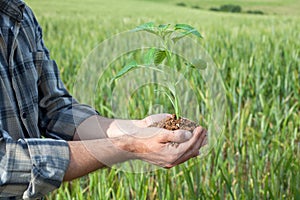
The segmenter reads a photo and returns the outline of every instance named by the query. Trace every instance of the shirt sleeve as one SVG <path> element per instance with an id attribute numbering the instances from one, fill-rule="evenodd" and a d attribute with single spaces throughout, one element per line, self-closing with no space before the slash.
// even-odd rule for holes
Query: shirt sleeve
<path id="1" fill-rule="evenodd" d="M 83 121 L 90 117 L 94 115 L 98 115 L 97 111 L 89 106 L 82 104 L 78 103 L 69 93 L 61 80 L 59 70 L 57 65 L 55 61 L 50 58 L 49 52 L 44 43 L 42 35 L 42 30 L 40 26 L 32 13 L 33 18 L 33 22 L 35 29 L 35 42 L 37 46 L 37 51 L 43 53 L 43 58 L 38 67 L 39 69 L 39 80 L 38 84 L 39 92 L 39 116 L 40 126 L 45 137 L 49 137 L 59 139 L 72 140 L 76 129 Z"/>
<path id="2" fill-rule="evenodd" d="M 18 141 L 14 141 L 7 132 L 0 130 L 0 152 L 1 156 L 0 163 L 1 184 L 0 191 L 0 199 L 4 197 L 16 197 L 26 199 L 34 199 L 39 198 L 59 187 L 69 164 L 69 148 L 67 142 L 62 140 L 46 139 L 19 139 Z"/>

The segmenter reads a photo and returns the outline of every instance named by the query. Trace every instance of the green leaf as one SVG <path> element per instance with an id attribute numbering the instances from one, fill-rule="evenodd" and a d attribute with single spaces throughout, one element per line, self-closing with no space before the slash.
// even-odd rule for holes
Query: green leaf
<path id="1" fill-rule="evenodd" d="M 176 94 L 175 86 L 171 84 L 168 84 L 168 85 L 167 89 L 171 92 L 172 96 L 174 96 L 175 98 Z"/>
<path id="2" fill-rule="evenodd" d="M 159 31 L 164 31 L 168 29 L 170 26 L 170 24 L 162 24 L 157 27 L 161 30 Z"/>
<path id="3" fill-rule="evenodd" d="M 166 57 L 166 51 L 164 50 L 156 50 L 154 56 L 154 64 L 157 65 L 161 64 Z"/>
<path id="4" fill-rule="evenodd" d="M 138 25 L 135 29 L 131 30 L 135 32 L 140 31 L 145 31 L 156 34 L 158 33 L 155 31 L 156 28 L 153 22 L 149 22 L 144 24 L 143 24 L 139 26 Z"/>
<path id="5" fill-rule="evenodd" d="M 164 88 L 160 90 L 155 90 L 155 92 L 159 92 L 167 96 L 167 97 L 171 103 L 173 108 L 174 108 L 175 111 L 175 99 L 173 93 L 168 89 L 170 88 L 165 87 L 167 88 Z"/>
<path id="6" fill-rule="evenodd" d="M 131 62 L 127 65 L 120 70 L 122 71 L 119 71 L 115 77 L 114 77 L 112 81 L 122 76 L 131 70 L 139 66 L 138 65 L 136 62 L 137 61 L 133 61 Z"/>
<path id="7" fill-rule="evenodd" d="M 207 67 L 207 62 L 204 60 L 200 58 L 198 59 L 196 59 L 192 60 L 192 61 L 189 65 L 189 67 L 200 69 L 206 69 Z"/>
<path id="8" fill-rule="evenodd" d="M 202 38 L 202 35 L 193 27 L 187 24 L 176 24 L 174 28 L 176 29 L 174 30 L 181 30 L 185 31 L 182 33 L 185 35 L 192 34 L 200 38 Z"/>
<path id="9" fill-rule="evenodd" d="M 156 92 L 160 92 L 167 96 L 169 100 L 171 103 L 176 115 L 177 119 L 179 119 L 181 115 L 181 113 L 180 109 L 178 96 L 176 94 L 175 86 L 170 84 L 168 84 L 168 86 L 163 88 L 162 90 L 155 90 Z"/>
<path id="10" fill-rule="evenodd" d="M 145 53 L 144 58 L 144 63 L 147 65 L 153 64 L 154 62 L 154 57 L 156 50 L 156 48 L 151 48 Z"/>

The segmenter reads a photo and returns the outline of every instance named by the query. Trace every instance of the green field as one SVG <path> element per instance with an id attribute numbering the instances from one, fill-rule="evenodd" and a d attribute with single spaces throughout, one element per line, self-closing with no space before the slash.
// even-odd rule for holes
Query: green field
<path id="1" fill-rule="evenodd" d="M 84 1 L 74 0 L 63 1 L 55 0 L 49 1 L 29 0 L 28 3 L 34 11 L 44 31 L 44 40 L 51 53 L 52 58 L 56 60 L 60 69 L 62 78 L 68 89 L 73 92 L 73 85 L 82 62 L 101 41 L 118 33 L 129 30 L 143 23 L 152 21 L 157 24 L 166 23 L 186 23 L 196 27 L 203 36 L 201 44 L 210 54 L 220 71 L 224 84 L 227 103 L 224 138 L 208 156 L 192 160 L 169 170 L 158 170 L 154 172 L 135 174 L 116 169 L 101 170 L 73 182 L 63 184 L 61 188 L 49 195 L 48 199 L 213 199 L 300 199 L 300 33 L 300 2 L 296 0 L 281 1 L 277 0 L 256 1 L 252 0 L 238 1 L 204 0 L 197 3 L 192 0 L 186 1 L 187 7 L 176 6 L 177 1 L 166 0 L 154 1 L 130 0 L 122 1 L 88 0 Z M 245 9 L 257 9 L 265 11 L 265 15 L 234 14 L 208 11 L 208 8 L 229 3 L 239 4 Z M 97 100 L 96 107 L 103 115 L 112 116 L 105 101 L 100 94 Z M 132 107 L 131 118 L 146 117 L 147 101 L 142 101 L 141 113 L 136 113 Z M 204 9 L 191 9 L 194 4 Z M 192 77 L 192 82 L 196 83 L 198 77 Z M 203 121 L 199 120 L 199 124 L 206 125 Z"/>
<path id="2" fill-rule="evenodd" d="M 227 4 L 240 5 L 244 11 L 251 10 L 260 10 L 266 13 L 271 14 L 280 15 L 284 14 L 293 15 L 299 15 L 299 11 L 300 7 L 299 2 L 296 0 L 284 0 L 286 1 L 278 0 L 264 0 L 260 1 L 256 0 L 198 0 L 200 1 L 190 0 L 181 1 L 167 0 L 162 1 L 156 0 L 149 0 L 147 1 L 152 1 L 164 3 L 166 2 L 174 5 L 182 3 L 186 4 L 186 7 L 192 7 L 200 9 L 206 9 L 206 10 L 213 7 L 219 7 L 219 6 Z"/>

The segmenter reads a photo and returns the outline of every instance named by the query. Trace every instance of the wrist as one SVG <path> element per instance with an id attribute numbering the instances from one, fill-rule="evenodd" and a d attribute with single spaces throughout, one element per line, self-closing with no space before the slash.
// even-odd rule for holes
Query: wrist
<path id="1" fill-rule="evenodd" d="M 135 155 L 136 151 L 136 147 L 135 142 L 133 137 L 128 135 L 123 135 L 123 136 L 115 138 L 112 138 L 111 140 L 116 147 L 117 148 L 120 150 L 120 154 L 123 156 L 124 160 L 132 160 L 137 158 Z"/>

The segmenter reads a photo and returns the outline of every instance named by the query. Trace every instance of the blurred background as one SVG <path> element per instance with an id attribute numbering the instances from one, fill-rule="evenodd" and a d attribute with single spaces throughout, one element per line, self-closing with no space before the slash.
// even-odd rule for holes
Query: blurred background
<path id="1" fill-rule="evenodd" d="M 27 4 L 32 8 L 43 29 L 45 43 L 59 67 L 63 81 L 68 89 L 72 92 L 78 71 L 84 61 L 95 47 L 104 40 L 118 33 L 130 30 L 141 24 L 152 21 L 156 24 L 169 24 L 183 23 L 193 25 L 203 36 L 199 43 L 208 51 L 220 73 L 227 103 L 223 133 L 217 145 L 207 156 L 193 159 L 188 162 L 169 170 L 160 169 L 153 172 L 143 173 L 129 173 L 116 168 L 101 170 L 70 183 L 64 183 L 60 189 L 48 195 L 47 199 L 300 199 L 300 45 L 300 0 L 294 0 L 187 0 L 183 1 L 169 0 L 88 0 L 82 1 L 76 0 L 54 1 L 28 0 Z M 109 90 L 105 85 L 99 88 L 99 94 L 96 98 L 95 107 L 104 116 L 115 118 L 107 101 Z M 200 113 L 198 123 L 206 127 L 206 119 L 209 114 L 205 110 L 205 86 L 195 94 L 201 101 L 196 109 Z M 139 112 L 132 106 L 130 118 L 141 118 L 146 116 L 150 102 L 144 101 L 141 95 L 136 100 L 139 106 Z M 201 85 L 201 77 L 191 77 L 190 82 Z"/>

